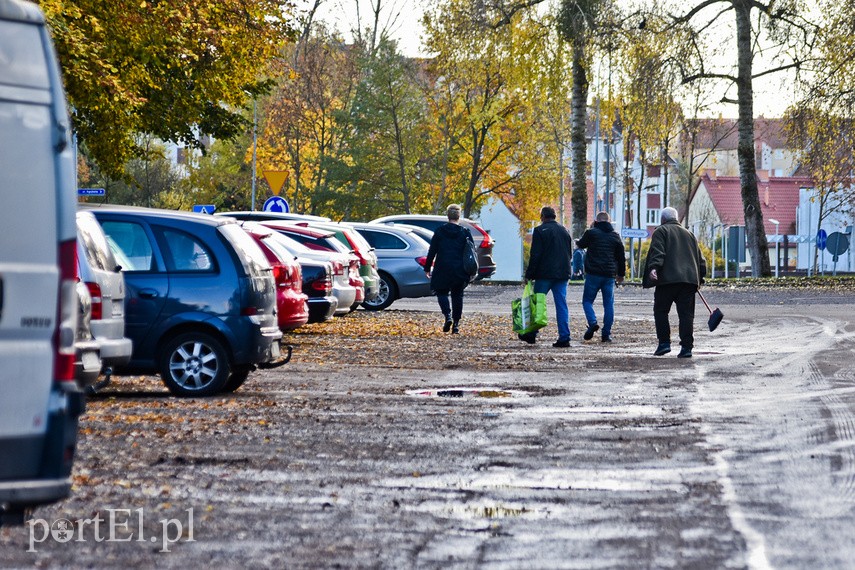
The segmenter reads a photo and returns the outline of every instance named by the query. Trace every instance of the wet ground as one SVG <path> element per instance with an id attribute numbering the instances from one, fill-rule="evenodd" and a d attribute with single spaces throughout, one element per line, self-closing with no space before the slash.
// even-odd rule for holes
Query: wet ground
<path id="1" fill-rule="evenodd" d="M 695 358 L 653 357 L 652 293 L 631 286 L 618 289 L 614 343 L 582 342 L 581 287 L 570 287 L 572 348 L 552 349 L 556 333 L 552 322 L 536 346 L 520 343 L 510 331 L 509 306 L 519 287 L 475 286 L 468 290 L 461 336 L 444 335 L 434 299 L 401 300 L 382 313 L 362 312 L 289 335 L 296 352 L 291 365 L 254 374 L 238 393 L 199 401 L 170 398 L 155 377 L 122 378 L 91 400 L 82 423 L 73 497 L 57 505 L 38 509 L 30 527 L 0 529 L 0 567 L 314 567 L 455 568 L 851 568 L 855 552 L 855 290 L 845 289 L 708 288 L 708 301 L 724 310 L 725 320 L 715 333 L 706 330 L 706 309 L 697 303 Z M 60 533 L 64 520 L 72 538 Z"/>

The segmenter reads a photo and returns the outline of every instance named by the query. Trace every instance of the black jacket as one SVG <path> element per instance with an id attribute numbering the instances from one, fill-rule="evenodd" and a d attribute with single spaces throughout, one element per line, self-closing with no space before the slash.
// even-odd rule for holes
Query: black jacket
<path id="1" fill-rule="evenodd" d="M 533 232 L 529 263 L 525 273 L 526 279 L 571 279 L 572 237 L 566 228 L 553 220 L 543 223 L 535 228 Z"/>
<path id="2" fill-rule="evenodd" d="M 436 229 L 431 240 L 425 266 L 426 271 L 434 265 L 431 277 L 431 289 L 435 291 L 449 289 L 456 284 L 469 284 L 469 276 L 463 267 L 464 255 L 464 245 L 467 240 L 472 241 L 471 233 L 465 227 L 448 222 Z"/>
<path id="3" fill-rule="evenodd" d="M 587 250 L 584 263 L 586 274 L 613 278 L 617 276 L 624 277 L 626 269 L 625 252 L 623 241 L 610 222 L 595 222 L 593 227 L 587 230 L 577 242 L 577 247 Z"/>
<path id="4" fill-rule="evenodd" d="M 675 220 L 667 220 L 654 231 L 646 260 L 643 278 L 643 287 L 648 288 L 660 285 L 681 283 L 699 286 L 706 274 L 706 267 L 705 260 L 701 253 L 695 236 Z M 654 281 L 650 279 L 650 272 L 653 268 L 657 270 L 658 279 Z"/>

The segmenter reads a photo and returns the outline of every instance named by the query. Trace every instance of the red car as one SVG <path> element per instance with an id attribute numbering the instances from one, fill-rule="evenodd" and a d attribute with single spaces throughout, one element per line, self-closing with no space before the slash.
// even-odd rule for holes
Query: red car
<path id="1" fill-rule="evenodd" d="M 272 238 L 274 231 L 255 223 L 243 223 L 242 227 L 258 244 L 264 253 L 273 269 L 273 275 L 276 283 L 278 322 L 279 328 L 284 331 L 296 329 L 309 321 L 308 296 L 302 292 L 302 278 L 301 267 L 294 256 Z"/>

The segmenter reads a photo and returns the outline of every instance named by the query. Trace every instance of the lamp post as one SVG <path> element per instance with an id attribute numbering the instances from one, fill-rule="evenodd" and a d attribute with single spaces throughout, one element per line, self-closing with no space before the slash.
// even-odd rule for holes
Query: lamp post
<path id="1" fill-rule="evenodd" d="M 775 225 L 775 248 L 776 256 L 775 277 L 778 278 L 779 276 L 779 266 L 780 262 L 779 251 L 779 244 L 778 240 L 779 234 L 779 221 L 775 219 L 769 219 L 769 221 Z"/>

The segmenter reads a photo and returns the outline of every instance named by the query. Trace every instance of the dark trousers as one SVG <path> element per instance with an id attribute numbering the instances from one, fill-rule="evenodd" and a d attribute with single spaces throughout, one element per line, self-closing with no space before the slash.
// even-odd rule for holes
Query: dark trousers
<path id="1" fill-rule="evenodd" d="M 444 316 L 448 319 L 449 317 L 456 323 L 461 319 L 463 307 L 463 292 L 468 284 L 462 281 L 454 284 L 449 288 L 436 290 L 437 301 Z M 450 296 L 450 304 L 449 301 L 449 294 Z"/>
<path id="2" fill-rule="evenodd" d="M 679 333 L 681 346 L 690 350 L 693 346 L 693 326 L 695 307 L 695 294 L 697 290 L 697 285 L 686 283 L 659 285 L 655 287 L 654 298 L 654 316 L 657 336 L 659 343 L 670 343 L 671 336 L 670 331 L 669 315 L 672 304 L 676 304 L 677 313 L 679 320 Z"/>

